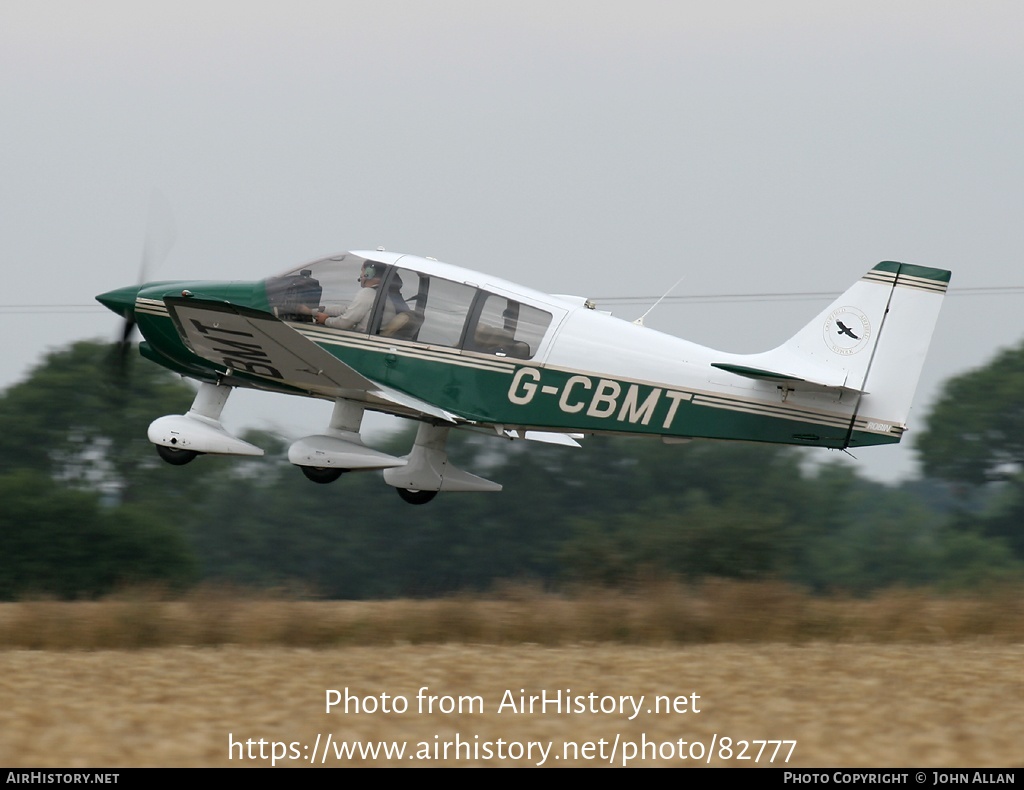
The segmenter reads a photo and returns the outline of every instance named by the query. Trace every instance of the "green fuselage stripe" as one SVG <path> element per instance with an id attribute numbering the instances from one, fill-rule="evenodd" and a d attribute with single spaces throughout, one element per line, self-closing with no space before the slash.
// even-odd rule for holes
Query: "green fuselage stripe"
<path id="1" fill-rule="evenodd" d="M 777 402 L 773 403 L 713 393 L 673 388 L 667 385 L 611 378 L 480 355 L 391 343 L 361 336 L 357 343 L 338 342 L 320 343 L 325 349 L 366 376 L 475 422 L 499 424 L 509 428 L 553 429 L 577 432 L 608 432 L 685 437 L 733 439 L 845 448 L 850 428 L 847 416 Z M 899 430 L 882 433 L 859 430 L 857 425 L 849 445 L 885 444 L 899 442 Z"/>
<path id="2" fill-rule="evenodd" d="M 292 325 L 334 356 L 368 378 L 418 398 L 472 422 L 501 425 L 507 428 L 743 440 L 838 448 L 899 442 L 903 427 L 872 424 L 858 418 L 851 433 L 848 416 L 777 401 L 771 402 L 715 392 L 682 389 L 659 383 L 618 379 L 498 357 L 383 338 L 314 329 L 308 325 Z M 186 348 L 166 312 L 155 306 L 150 310 L 137 312 L 140 327 L 150 344 L 144 355 L 180 373 L 204 380 L 215 380 L 225 369 L 195 355 Z M 305 394 L 287 383 L 236 373 L 232 378 L 234 385 L 294 394 Z"/>

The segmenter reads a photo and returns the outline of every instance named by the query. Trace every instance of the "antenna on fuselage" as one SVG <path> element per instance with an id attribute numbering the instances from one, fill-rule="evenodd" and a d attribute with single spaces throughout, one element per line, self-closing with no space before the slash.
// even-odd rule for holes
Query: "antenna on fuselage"
<path id="1" fill-rule="evenodd" d="M 633 322 L 634 325 L 640 326 L 644 326 L 644 319 L 681 283 L 685 279 L 686 275 L 685 274 L 677 280 L 645 313 Z"/>

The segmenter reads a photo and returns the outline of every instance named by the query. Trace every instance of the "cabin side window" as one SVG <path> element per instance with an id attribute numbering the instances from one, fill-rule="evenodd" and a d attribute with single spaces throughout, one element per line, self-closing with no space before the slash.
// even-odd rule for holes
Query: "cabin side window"
<path id="1" fill-rule="evenodd" d="M 466 338 L 465 350 L 523 359 L 533 358 L 552 318 L 550 313 L 495 294 L 485 294 L 478 316 Z"/>
<path id="2" fill-rule="evenodd" d="M 411 340 L 431 345 L 456 348 L 460 346 L 466 321 L 476 293 L 473 287 L 407 269 L 395 268 L 384 285 L 379 307 L 380 316 L 378 334 L 382 336 Z"/>
<path id="3" fill-rule="evenodd" d="M 456 347 L 460 345 L 467 317 L 477 289 L 466 285 L 434 277 L 430 281 L 423 312 L 423 322 L 417 337 L 420 342 L 438 346 Z"/>
<path id="4" fill-rule="evenodd" d="M 373 327 L 376 335 L 480 353 L 524 359 L 533 358 L 552 320 L 550 313 L 509 298 L 483 291 L 475 287 L 408 269 L 393 268 L 381 286 Z"/>

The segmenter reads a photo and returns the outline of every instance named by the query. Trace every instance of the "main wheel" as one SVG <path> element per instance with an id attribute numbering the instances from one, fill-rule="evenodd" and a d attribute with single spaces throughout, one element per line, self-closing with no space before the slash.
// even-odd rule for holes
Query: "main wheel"
<path id="1" fill-rule="evenodd" d="M 346 470 L 337 468 L 304 466 L 299 466 L 303 473 L 308 479 L 316 483 L 323 484 L 327 484 L 336 481 Z"/>
<path id="2" fill-rule="evenodd" d="M 425 504 L 429 502 L 437 495 L 438 491 L 430 491 L 396 488 L 397 493 L 405 502 L 416 505 Z"/>
<path id="3" fill-rule="evenodd" d="M 155 445 L 157 453 L 163 460 L 169 464 L 178 466 L 187 464 L 194 460 L 199 454 L 197 451 L 185 450 L 163 445 Z"/>

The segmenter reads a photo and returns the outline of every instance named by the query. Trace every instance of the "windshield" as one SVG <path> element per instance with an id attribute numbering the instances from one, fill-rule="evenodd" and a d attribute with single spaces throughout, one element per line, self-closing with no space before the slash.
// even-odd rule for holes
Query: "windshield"
<path id="1" fill-rule="evenodd" d="M 305 315 L 308 321 L 308 310 L 326 309 L 332 311 L 343 308 L 352 302 L 360 288 L 359 276 L 367 259 L 350 253 L 324 259 L 304 265 L 282 275 L 268 278 L 264 281 L 266 286 L 268 301 L 278 317 L 288 320 L 295 320 Z"/>

